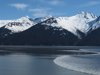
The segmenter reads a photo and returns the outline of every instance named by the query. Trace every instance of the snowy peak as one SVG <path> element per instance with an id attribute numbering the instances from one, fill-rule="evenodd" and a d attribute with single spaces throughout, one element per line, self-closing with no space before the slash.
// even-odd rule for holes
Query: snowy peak
<path id="1" fill-rule="evenodd" d="M 69 31 L 80 38 L 81 38 L 79 32 L 83 33 L 83 34 L 87 35 L 88 32 L 92 29 L 94 29 L 90 27 L 94 27 L 92 26 L 94 25 L 89 23 L 97 19 L 97 15 L 96 17 L 94 14 L 86 12 L 80 12 L 82 13 L 69 17 L 54 17 L 50 18 L 45 21 L 42 22 L 41 25 L 48 25 L 53 27 L 57 27 L 68 30 Z"/>
<path id="2" fill-rule="evenodd" d="M 97 18 L 97 16 L 92 13 L 87 12 L 83 12 L 83 10 L 79 15 L 84 18 L 89 19 Z"/>
<path id="3" fill-rule="evenodd" d="M 26 17 L 22 17 L 14 21 L 16 22 L 20 22 L 24 24 L 28 24 L 32 25 L 34 23 L 32 18 L 31 18 L 27 16 Z"/>
<path id="4" fill-rule="evenodd" d="M 14 20 L 16 21 L 21 22 L 31 22 L 29 17 L 27 15 L 26 17 L 22 17 L 18 19 Z"/>
<path id="5" fill-rule="evenodd" d="M 3 24 L 5 24 L 1 26 L 5 26 L 3 27 L 11 31 L 11 33 L 16 33 L 24 31 L 28 29 L 34 25 L 34 22 L 29 19 L 31 18 L 27 17 L 21 17 L 21 18 L 14 20 L 13 20 L 5 21 L 7 20 L 3 21 L 4 23 Z M 0 22 L 2 23 L 2 21 Z"/>
<path id="6" fill-rule="evenodd" d="M 46 16 L 48 17 L 43 17 L 35 18 L 34 21 L 36 23 L 40 23 L 45 21 L 53 17 L 51 16 Z"/>

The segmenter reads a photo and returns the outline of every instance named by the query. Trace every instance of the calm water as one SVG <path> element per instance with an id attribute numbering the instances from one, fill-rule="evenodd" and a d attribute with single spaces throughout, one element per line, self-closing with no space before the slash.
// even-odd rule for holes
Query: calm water
<path id="1" fill-rule="evenodd" d="M 0 55 L 0 75 L 88 75 L 90 74 L 80 73 L 82 72 L 73 71 L 63 68 L 55 64 L 53 61 L 56 57 L 59 57 L 55 55 L 37 55 L 29 54 L 17 53 L 13 53 L 11 54 L 6 54 Z"/>

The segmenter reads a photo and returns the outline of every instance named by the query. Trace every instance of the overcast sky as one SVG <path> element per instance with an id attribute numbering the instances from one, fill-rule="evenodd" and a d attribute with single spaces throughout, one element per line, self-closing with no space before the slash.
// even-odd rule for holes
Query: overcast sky
<path id="1" fill-rule="evenodd" d="M 100 15 L 100 0 L 0 0 L 0 19 L 14 19 L 19 18 L 23 16 L 28 16 L 33 18 L 38 17 L 42 17 L 51 15 L 54 16 L 71 16 L 76 14 L 82 11 L 91 12 L 97 15 Z"/>

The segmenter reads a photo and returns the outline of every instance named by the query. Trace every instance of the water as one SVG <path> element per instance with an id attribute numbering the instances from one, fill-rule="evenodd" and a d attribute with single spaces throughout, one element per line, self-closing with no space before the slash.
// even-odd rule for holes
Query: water
<path id="1" fill-rule="evenodd" d="M 53 61 L 57 56 L 41 55 L 39 55 L 35 56 L 37 55 L 27 54 L 11 54 L 9 55 L 1 55 L 0 58 L 0 75 L 89 75 L 84 73 L 83 73 L 69 70 L 61 67 L 55 64 Z"/>
<path id="2" fill-rule="evenodd" d="M 39 54 L 35 51 L 37 53 L 32 52 L 34 53 L 31 52 L 30 54 L 30 52 L 26 53 L 23 52 L 24 50 L 21 52 L 17 51 L 19 52 L 17 52 L 16 48 L 12 48 L 11 50 L 11 48 L 3 50 L 3 47 L 0 51 L 0 75 L 91 75 L 87 73 L 84 73 L 72 70 L 73 69 L 68 69 L 54 63 L 54 60 L 59 57 L 63 57 L 63 55 L 81 55 L 90 54 L 94 54 L 96 53 L 91 53 L 89 49 L 88 52 L 81 50 L 83 51 L 79 50 L 80 51 L 74 50 L 64 50 L 66 49 L 65 47 L 63 51 L 62 49 L 59 53 L 59 49 L 55 54 L 51 52 L 52 53 L 48 54 L 49 52 L 48 50 L 47 54 L 43 53 L 45 54 L 42 53 L 42 55 L 40 50 Z M 28 47 L 26 51 L 29 50 Z"/>
<path id="3" fill-rule="evenodd" d="M 91 54 L 81 55 L 83 54 L 77 55 L 78 54 L 74 55 L 68 55 L 57 57 L 54 61 L 54 63 L 58 65 L 67 69 L 68 69 L 80 72 L 88 73 L 89 74 L 100 75 L 100 49 L 80 49 L 80 51 L 90 52 L 94 52 L 96 54 Z"/>

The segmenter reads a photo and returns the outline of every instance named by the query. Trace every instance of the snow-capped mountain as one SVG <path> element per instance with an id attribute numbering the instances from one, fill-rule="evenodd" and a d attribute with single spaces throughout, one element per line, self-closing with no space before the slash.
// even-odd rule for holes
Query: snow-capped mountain
<path id="1" fill-rule="evenodd" d="M 2 27 L 11 31 L 11 35 L 13 33 L 16 33 L 24 31 L 37 24 L 38 23 L 42 22 L 50 18 L 52 16 L 38 18 L 33 19 L 27 16 L 26 17 L 22 17 L 18 19 L 12 20 L 0 20 L 0 29 Z"/>
<path id="2" fill-rule="evenodd" d="M 82 12 L 73 16 L 57 17 L 50 16 L 46 17 L 35 18 L 35 19 L 28 17 L 22 17 L 18 19 L 12 20 L 0 20 L 0 38 L 3 40 L 0 40 L 1 43 L 11 44 L 11 43 L 15 45 L 17 44 L 20 45 L 26 44 L 29 45 L 33 44 L 31 45 L 75 45 L 81 40 L 83 40 L 83 38 L 87 38 L 88 35 L 88 38 L 91 33 L 91 36 L 94 31 L 97 33 L 98 33 L 98 32 L 100 28 L 100 17 L 94 15 L 94 14 L 86 12 Z M 96 31 L 97 29 L 98 31 Z M 16 41 L 17 39 L 17 43 Z"/>
<path id="3" fill-rule="evenodd" d="M 12 34 L 13 33 L 16 33 L 21 32 L 25 30 L 26 30 L 32 26 L 33 26 L 34 22 L 33 24 L 33 21 L 30 21 L 28 17 L 22 17 L 19 19 L 10 21 L 4 25 L 4 28 L 10 30 Z"/>
<path id="4" fill-rule="evenodd" d="M 43 24 L 51 26 L 65 29 L 73 33 L 74 35 L 79 36 L 78 32 L 77 31 L 77 30 L 85 34 L 87 34 L 87 32 L 92 28 L 90 27 L 94 27 L 92 29 L 98 28 L 99 26 L 97 21 L 95 22 L 94 23 L 96 24 L 93 24 L 93 21 L 95 21 L 97 17 L 97 16 L 94 15 L 94 14 L 86 12 L 82 12 L 74 16 L 68 17 L 53 17 L 51 16 L 38 18 L 32 19 L 28 17 L 21 17 L 20 19 L 12 20 L 0 20 L 0 27 L 6 26 L 4 27 L 10 30 L 14 33 L 19 32 L 26 30 L 34 25 L 38 24 L 39 23 L 43 23 L 40 25 L 45 25 Z"/>
<path id="5" fill-rule="evenodd" d="M 93 28 L 91 29 L 97 28 L 97 26 L 99 27 L 99 25 L 96 25 L 91 24 L 92 20 L 93 21 L 98 17 L 94 15 L 94 14 L 86 12 L 81 12 L 81 13 L 74 16 L 68 17 L 54 17 L 50 19 L 49 19 L 41 24 L 45 25 L 49 25 L 55 27 L 59 27 L 67 30 L 71 32 L 75 35 L 79 37 L 80 39 L 80 34 L 77 32 L 79 31 L 85 34 L 87 34 L 90 30 L 92 26 Z"/>

